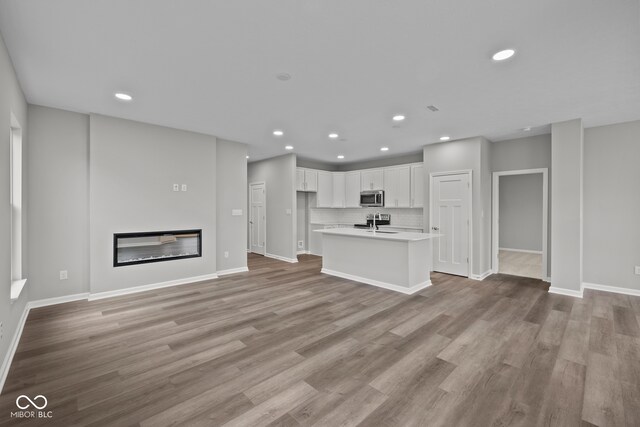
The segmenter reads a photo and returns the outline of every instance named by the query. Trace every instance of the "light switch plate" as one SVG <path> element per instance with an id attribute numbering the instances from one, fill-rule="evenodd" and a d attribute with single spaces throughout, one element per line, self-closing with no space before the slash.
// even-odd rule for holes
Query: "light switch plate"
<path id="1" fill-rule="evenodd" d="M 187 184 L 182 184 L 181 189 L 181 191 L 186 192 L 187 190 Z"/>
<path id="2" fill-rule="evenodd" d="M 66 270 L 61 270 L 59 273 L 59 279 L 62 280 L 67 280 L 68 278 L 68 271 Z"/>
<path id="3" fill-rule="evenodd" d="M 173 184 L 173 190 L 174 192 L 178 192 L 180 190 L 179 185 L 180 184 Z"/>

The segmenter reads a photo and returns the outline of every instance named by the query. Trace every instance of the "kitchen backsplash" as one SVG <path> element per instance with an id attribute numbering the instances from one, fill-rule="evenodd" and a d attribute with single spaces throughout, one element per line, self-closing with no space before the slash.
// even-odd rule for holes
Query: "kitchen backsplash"
<path id="1" fill-rule="evenodd" d="M 366 215 L 370 213 L 386 213 L 391 215 L 391 225 L 422 228 L 423 220 L 423 209 L 419 208 L 396 208 L 392 209 L 376 208 L 328 209 L 311 208 L 309 211 L 309 217 L 310 223 L 322 224 L 339 223 L 349 224 L 366 223 Z"/>

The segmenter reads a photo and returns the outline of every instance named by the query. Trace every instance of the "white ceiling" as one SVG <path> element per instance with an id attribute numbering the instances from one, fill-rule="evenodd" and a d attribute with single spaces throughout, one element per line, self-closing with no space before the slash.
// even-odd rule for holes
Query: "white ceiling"
<path id="1" fill-rule="evenodd" d="M 640 9 L 638 0 L 436 0 L 227 0 L 223 1 L 189 0 L 0 0 L 0 28 L 29 103 L 85 112 L 93 112 L 201 132 L 248 143 L 252 160 L 283 154 L 285 144 L 294 145 L 297 155 L 337 163 L 336 154 L 345 154 L 345 162 L 381 156 L 380 146 L 390 146 L 389 155 L 414 151 L 446 134 L 455 139 L 480 135 L 496 140 L 548 131 L 548 123 L 582 117 L 586 127 L 640 119 Z M 517 49 L 517 55 L 504 63 L 493 63 L 491 54 L 507 46 Z M 114 100 L 113 93 L 118 90 L 132 92 L 135 101 L 127 104 Z M 392 128 L 391 117 L 398 112 L 408 116 L 400 128 Z M 275 77 L 280 71 L 292 74 L 292 80 L 283 83 Z M 329 141 L 327 133 L 336 131 L 347 141 Z M 270 134 L 275 127 L 285 130 L 285 136 L 277 139 Z M 518 130 L 527 126 L 543 126 L 526 134 Z M 425 107 L 432 104 L 441 110 L 432 114 Z"/>

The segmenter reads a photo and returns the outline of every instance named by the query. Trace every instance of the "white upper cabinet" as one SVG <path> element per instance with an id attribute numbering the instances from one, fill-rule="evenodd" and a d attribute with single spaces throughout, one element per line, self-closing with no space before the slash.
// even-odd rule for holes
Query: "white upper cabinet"
<path id="1" fill-rule="evenodd" d="M 411 207 L 418 208 L 424 207 L 424 168 L 422 164 L 417 165 L 411 165 Z"/>
<path id="2" fill-rule="evenodd" d="M 345 192 L 345 173 L 341 172 L 332 172 L 333 186 L 333 198 L 332 207 L 337 208 L 342 208 L 346 207 Z"/>
<path id="3" fill-rule="evenodd" d="M 383 169 L 370 169 L 361 171 L 361 191 L 374 190 L 384 190 L 384 176 Z"/>
<path id="4" fill-rule="evenodd" d="M 333 177 L 331 172 L 321 171 L 317 171 L 317 186 L 316 207 L 332 207 L 333 203 Z"/>
<path id="5" fill-rule="evenodd" d="M 296 191 L 317 192 L 318 171 L 301 168 L 296 168 Z"/>
<path id="6" fill-rule="evenodd" d="M 384 168 L 385 207 L 390 208 L 407 208 L 411 206 L 411 187 L 410 183 L 411 171 L 411 166 L 399 166 L 399 167 Z"/>
<path id="7" fill-rule="evenodd" d="M 361 178 L 361 171 L 354 171 L 345 173 L 345 207 L 349 208 L 353 208 L 360 207 Z"/>
<path id="8" fill-rule="evenodd" d="M 296 191 L 305 191 L 304 185 L 305 183 L 305 173 L 304 169 L 300 168 L 296 168 Z"/>

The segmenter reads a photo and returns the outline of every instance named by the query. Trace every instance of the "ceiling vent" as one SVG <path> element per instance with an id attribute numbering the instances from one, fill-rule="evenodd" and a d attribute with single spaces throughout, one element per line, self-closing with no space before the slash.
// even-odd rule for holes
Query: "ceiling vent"
<path id="1" fill-rule="evenodd" d="M 428 107 L 427 105 L 427 109 L 431 111 L 432 112 L 436 112 L 440 110 L 435 106 L 433 105 L 429 105 Z"/>

